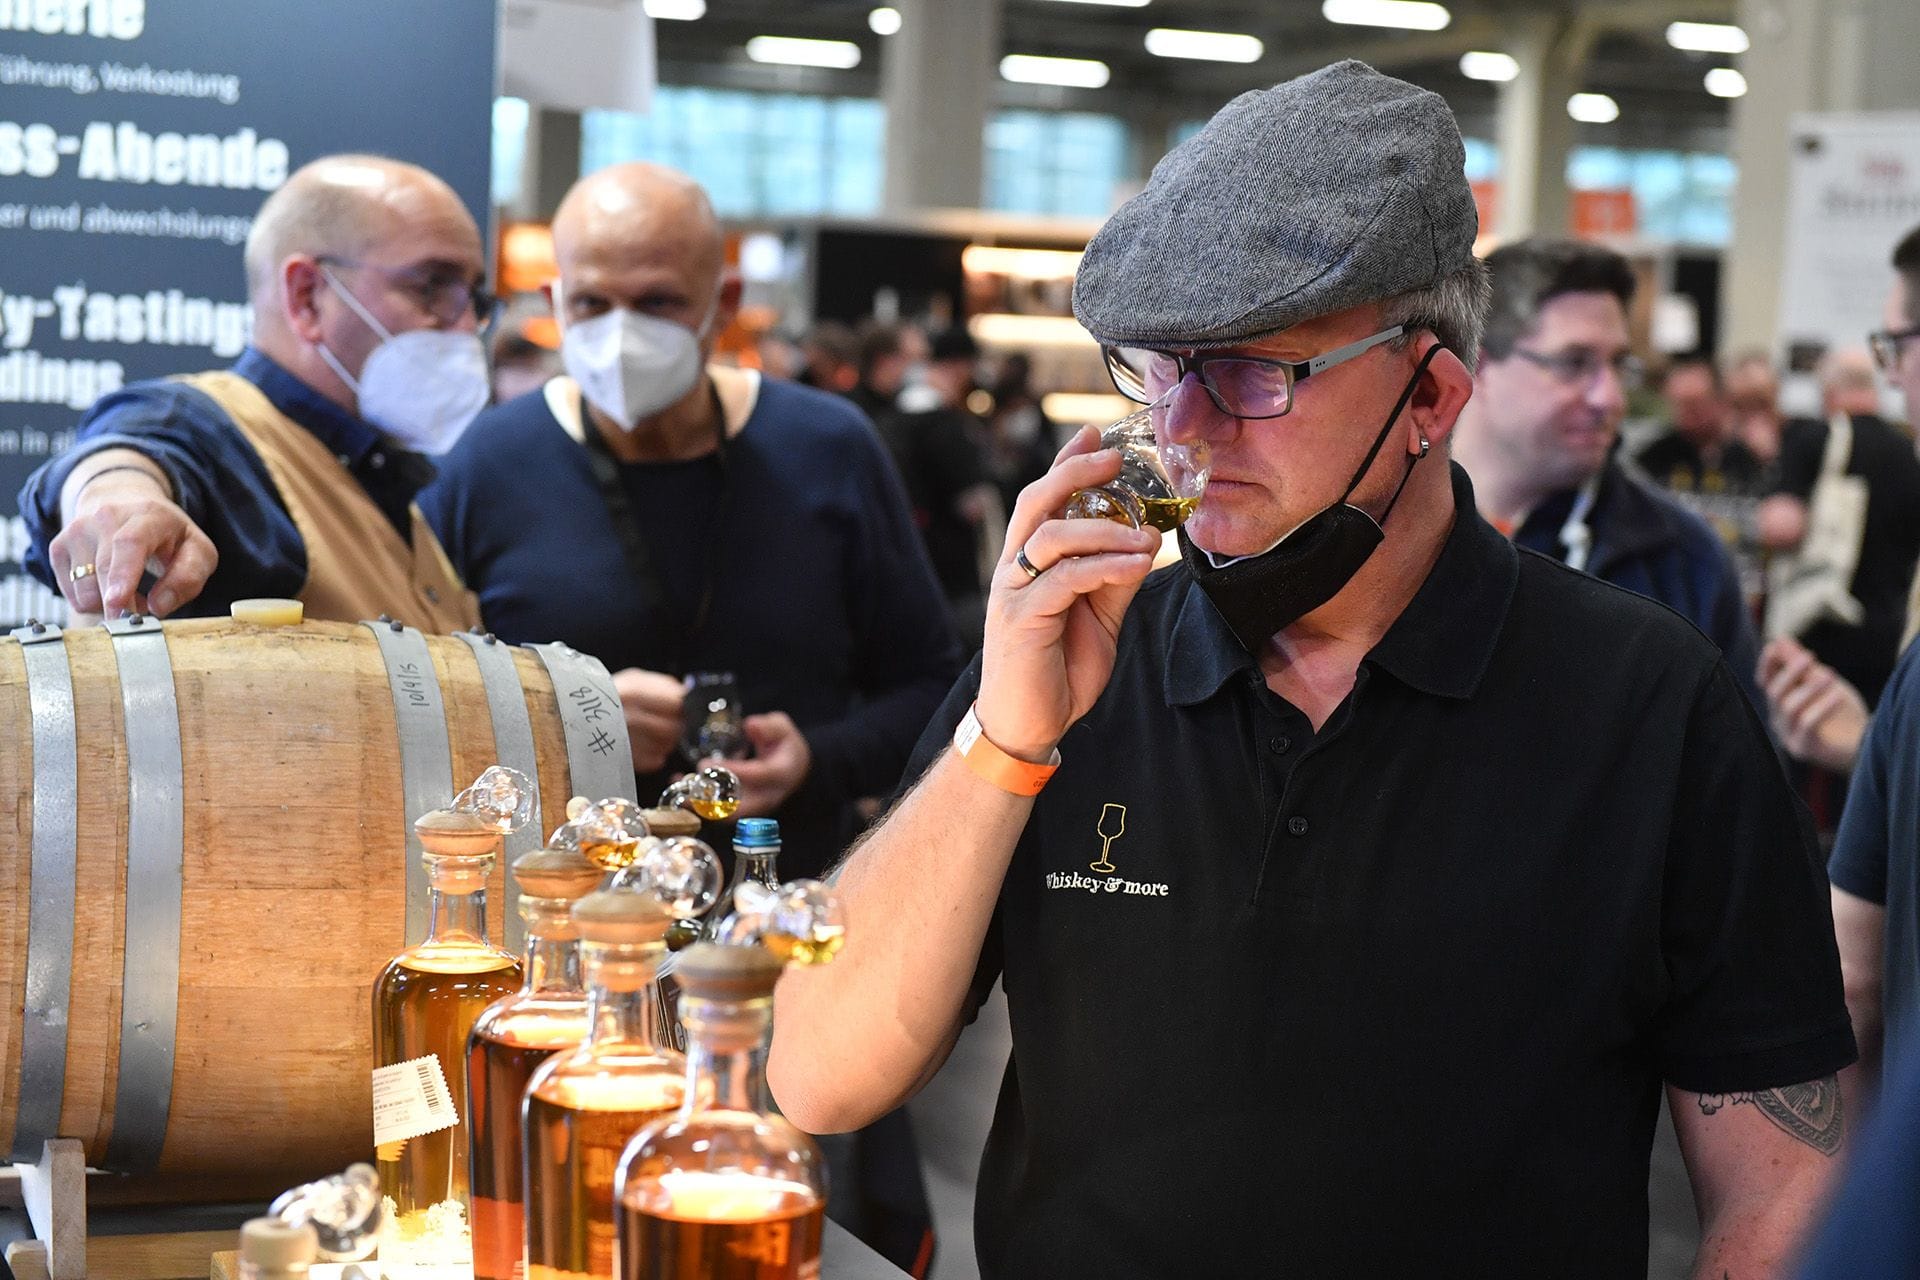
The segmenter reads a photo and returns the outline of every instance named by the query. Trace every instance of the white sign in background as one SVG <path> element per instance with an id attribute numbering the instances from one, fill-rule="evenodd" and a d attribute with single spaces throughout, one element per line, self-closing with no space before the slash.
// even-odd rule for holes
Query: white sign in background
<path id="1" fill-rule="evenodd" d="M 646 14 L 641 0 L 505 0 L 501 12 L 501 57 L 503 93 L 543 106 L 573 111 L 601 109 L 645 114 L 650 108 L 656 73 L 652 19 Z"/>
<path id="2" fill-rule="evenodd" d="M 1790 133 L 1789 209 L 1783 257 L 1778 332 L 1792 367 L 1804 373 L 1825 350 L 1864 347 L 1867 334 L 1884 326 L 1883 307 L 1891 283 L 1890 256 L 1897 241 L 1920 223 L 1920 112 L 1802 114 L 1795 117 Z M 1810 380 L 1801 378 L 1791 409 L 1816 412 L 1818 406 L 1799 403 L 1809 395 Z M 1897 413 L 1902 408 L 1889 398 L 1888 408 Z"/>

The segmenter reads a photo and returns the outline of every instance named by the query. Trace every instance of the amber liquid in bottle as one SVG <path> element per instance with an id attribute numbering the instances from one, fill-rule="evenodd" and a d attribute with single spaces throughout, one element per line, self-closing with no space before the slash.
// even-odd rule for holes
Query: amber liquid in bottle
<path id="1" fill-rule="evenodd" d="M 684 952 L 682 1010 L 689 1036 L 687 1101 L 678 1114 L 638 1133 L 621 1157 L 616 1225 L 622 1280 L 813 1280 L 820 1275 L 821 1230 L 826 1197 L 824 1165 L 814 1141 L 773 1111 L 765 1087 L 765 1044 L 771 1025 L 771 989 L 780 965 L 767 956 L 763 995 L 741 999 L 710 999 L 711 956 L 761 950 L 704 944 Z"/>
<path id="2" fill-rule="evenodd" d="M 683 1102 L 686 1079 L 683 1057 L 658 1045 L 653 975 L 665 947 L 658 941 L 641 944 L 601 944 L 588 937 L 581 942 L 592 1007 L 592 1030 L 586 1044 L 541 1066 L 531 1081 L 525 1107 L 527 1280 L 611 1280 L 614 1274 L 613 1200 L 619 1155 L 635 1132 L 650 1122 L 675 1113 Z"/>
<path id="3" fill-rule="evenodd" d="M 374 997 L 376 1065 L 386 1065 L 431 1055 L 437 1059 L 457 1109 L 466 1101 L 466 1040 L 471 1026 L 486 1007 L 518 988 L 522 971 L 518 960 L 486 943 L 483 893 L 445 894 L 435 887 L 434 927 L 427 941 L 395 958 L 377 980 Z M 453 1127 L 376 1147 L 376 1166 L 389 1211 L 381 1233 L 383 1262 L 463 1263 L 467 1260 L 468 1140 L 467 1116 Z"/>
<path id="4" fill-rule="evenodd" d="M 473 1249 L 476 1280 L 516 1280 L 524 1274 L 525 1223 L 523 1205 L 522 1104 L 530 1078 L 554 1053 L 578 1047 L 588 1032 L 587 1008 L 569 928 L 566 941 L 555 942 L 529 934 L 529 986 L 485 1013 L 470 1035 L 468 1054 L 469 1108 L 474 1130 L 471 1151 Z"/>
<path id="5" fill-rule="evenodd" d="M 623 1226 L 627 1227 L 620 1274 L 623 1280 L 678 1280 L 692 1276 L 722 1280 L 783 1280 L 786 1276 L 808 1280 L 819 1275 L 824 1201 L 807 1186 L 772 1178 L 718 1175 L 674 1170 L 652 1184 L 645 1195 L 630 1197 L 623 1207 Z"/>

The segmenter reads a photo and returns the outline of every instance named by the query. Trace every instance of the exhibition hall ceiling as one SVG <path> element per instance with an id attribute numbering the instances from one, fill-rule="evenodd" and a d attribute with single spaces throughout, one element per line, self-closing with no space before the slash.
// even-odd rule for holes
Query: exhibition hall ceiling
<path id="1" fill-rule="evenodd" d="M 1351 55 L 1446 94 L 1466 123 L 1489 128 L 1499 85 L 1462 74 L 1462 54 L 1510 52 L 1531 33 L 1570 40 L 1587 54 L 1565 91 L 1608 93 L 1620 106 L 1621 134 L 1694 133 L 1724 128 L 1730 103 L 1706 89 L 1706 72 L 1739 65 L 1733 54 L 1683 51 L 1670 46 L 1665 32 L 1672 21 L 1731 22 L 1734 0 L 1454 0 L 1413 15 L 1446 22 L 1436 31 L 1335 23 L 1323 15 L 1323 0 L 1148 0 L 1143 4 L 1090 3 L 1085 0 L 1004 0 L 1001 53 L 1098 60 L 1107 67 L 1107 84 L 1097 89 L 1003 83 L 998 99 L 1007 104 L 1165 116 L 1175 121 L 1203 116 L 1231 95 Z M 699 20 L 655 23 L 663 80 L 876 95 L 887 37 L 874 31 L 869 0 L 650 0 L 649 9 L 705 10 Z M 859 47 L 859 63 L 849 69 L 755 65 L 746 56 L 747 43 L 760 34 L 846 41 Z M 1252 36 L 1260 43 L 1252 62 L 1224 62 L 1157 56 L 1147 48 L 1148 33 L 1157 28 Z M 1326 0 L 1327 5 L 1368 8 L 1381 0 Z M 1243 40 L 1235 51 L 1245 57 L 1254 47 Z"/>

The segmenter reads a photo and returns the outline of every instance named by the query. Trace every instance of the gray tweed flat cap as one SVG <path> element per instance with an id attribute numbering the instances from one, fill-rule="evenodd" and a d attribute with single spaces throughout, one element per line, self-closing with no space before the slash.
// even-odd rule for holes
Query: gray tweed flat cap
<path id="1" fill-rule="evenodd" d="M 1143 191 L 1121 207 L 1093 238 L 1078 269 L 1073 296 L 1076 317 L 1104 343 L 1205 348 L 1234 345 L 1309 319 L 1419 288 L 1470 264 L 1478 224 L 1457 123 L 1442 97 L 1350 60 L 1233 100 L 1157 165 Z"/>

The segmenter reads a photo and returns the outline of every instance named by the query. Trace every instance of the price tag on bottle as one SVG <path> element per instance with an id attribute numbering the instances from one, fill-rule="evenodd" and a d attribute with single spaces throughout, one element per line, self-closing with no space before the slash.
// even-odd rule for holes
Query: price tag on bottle
<path id="1" fill-rule="evenodd" d="M 385 1146 L 456 1126 L 459 1120 L 438 1056 L 432 1054 L 372 1070 L 372 1084 L 375 1147 Z"/>

